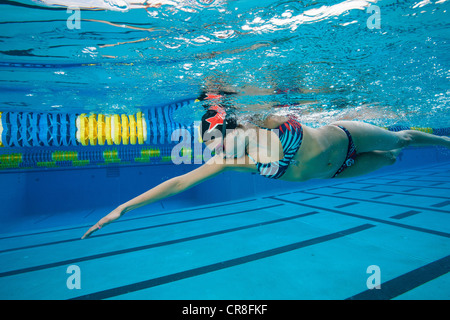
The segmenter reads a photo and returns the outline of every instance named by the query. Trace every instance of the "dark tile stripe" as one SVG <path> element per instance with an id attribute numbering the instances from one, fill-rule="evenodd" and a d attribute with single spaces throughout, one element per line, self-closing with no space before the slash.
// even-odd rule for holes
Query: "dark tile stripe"
<path id="1" fill-rule="evenodd" d="M 93 237 L 101 237 L 115 235 L 119 234 L 139 231 L 156 228 L 163 227 L 180 224 L 193 222 L 217 218 L 244 213 L 261 210 L 274 208 L 280 205 L 278 204 L 273 205 L 234 212 L 204 217 L 192 219 L 178 221 L 155 225 L 146 226 L 138 228 L 121 230 L 122 231 L 111 232 L 103 234 L 98 234 Z M 77 241 L 80 241 L 80 238 L 72 238 L 68 239 L 32 245 L 1 250 L 0 254 L 2 253 L 14 251 L 52 245 L 65 243 Z"/>
<path id="2" fill-rule="evenodd" d="M 450 204 L 450 200 L 448 200 L 446 201 L 432 205 L 432 207 L 435 207 L 440 208 L 446 206 Z"/>
<path id="3" fill-rule="evenodd" d="M 390 217 L 390 218 L 395 219 L 401 219 L 417 214 L 422 212 L 420 211 L 411 210 L 406 212 L 396 215 Z"/>
<path id="4" fill-rule="evenodd" d="M 105 299 L 161 285 L 193 277 L 236 266 L 255 261 L 270 257 L 328 241 L 366 230 L 375 226 L 368 223 L 360 226 L 319 237 L 283 246 L 249 255 L 212 264 L 152 279 L 114 288 L 85 295 L 74 298 L 71 300 L 77 300 L 90 299 L 94 300 Z"/>
<path id="5" fill-rule="evenodd" d="M 401 181 L 402 180 L 395 179 L 395 180 L 387 182 L 385 183 L 388 184 L 393 184 Z M 393 179 L 383 178 L 378 178 L 377 179 L 391 180 Z"/>
<path id="6" fill-rule="evenodd" d="M 434 172 L 438 171 L 435 169 L 441 169 L 445 170 L 445 166 L 448 164 L 444 163 L 445 164 L 440 163 L 435 165 L 423 167 L 416 168 L 405 170 L 400 171 L 397 173 L 401 174 L 405 174 L 409 173 L 411 175 L 417 175 L 417 171 L 418 169 L 422 172 L 427 172 L 429 171 Z M 385 173 L 387 174 L 382 174 L 374 175 L 374 177 L 388 177 L 392 176 L 392 173 Z M 441 167 L 444 166 L 444 168 L 438 168 Z"/>
<path id="7" fill-rule="evenodd" d="M 51 268 L 61 266 L 74 264 L 85 261 L 97 259 L 144 250 L 180 243 L 214 236 L 243 230 L 292 220 L 319 213 L 316 211 L 311 212 L 283 218 L 252 224 L 244 226 L 207 233 L 183 238 L 172 240 L 141 246 L 109 252 L 88 256 L 66 260 L 56 262 L 37 266 L 14 270 L 0 273 L 0 277 L 10 276 L 30 272 Z"/>
<path id="8" fill-rule="evenodd" d="M 420 187 L 416 187 L 414 188 L 405 190 L 402 192 L 410 192 L 422 189 Z"/>
<path id="9" fill-rule="evenodd" d="M 444 184 L 444 182 L 438 182 L 440 183 L 436 183 L 429 186 L 432 186 L 433 187 Z"/>
<path id="10" fill-rule="evenodd" d="M 385 182 L 385 184 L 389 184 L 396 183 L 404 181 L 409 182 L 413 179 L 410 178 L 406 179 L 402 179 L 394 178 L 396 179 L 391 178 L 379 177 L 375 177 L 372 179 L 375 179 L 386 180 L 390 182 Z M 445 181 L 427 180 L 414 180 L 414 182 L 422 183 L 425 182 L 432 182 L 436 183 L 441 182 L 445 182 Z M 360 183 L 359 180 L 358 183 Z M 356 180 L 355 182 L 357 182 Z"/>
<path id="11" fill-rule="evenodd" d="M 383 198 L 393 196 L 389 194 L 385 194 L 383 195 L 382 195 L 371 198 L 373 200 L 375 200 Z"/>
<path id="12" fill-rule="evenodd" d="M 193 207 L 181 210 L 179 210 L 150 215 L 140 216 L 133 218 L 127 218 L 116 221 L 115 224 L 120 223 L 136 220 L 151 218 L 161 216 L 175 214 L 183 212 L 187 212 L 194 211 L 209 209 L 217 207 L 221 207 L 238 204 L 254 201 L 257 199 L 249 199 L 230 203 L 221 203 L 209 206 L 201 207 Z M 80 229 L 84 229 L 88 228 L 92 226 L 92 224 L 88 224 L 90 225 L 85 225 L 81 226 L 66 228 L 37 232 L 22 234 L 0 237 L 0 240 L 7 239 L 16 238 L 21 237 L 32 236 L 51 233 L 68 231 Z"/>
<path id="13" fill-rule="evenodd" d="M 312 208 L 318 210 L 322 210 L 331 212 L 339 214 L 353 217 L 366 220 L 373 221 L 394 226 L 412 230 L 427 233 L 445 237 L 450 239 L 450 234 L 445 232 L 437 231 L 435 230 L 412 226 L 399 223 L 376 218 L 369 217 L 337 210 L 329 208 L 316 206 L 314 205 L 310 205 L 299 202 L 276 198 L 277 197 L 271 197 L 273 199 L 288 203 L 295 204 L 306 207 Z"/>
<path id="14" fill-rule="evenodd" d="M 310 193 L 308 194 L 324 197 L 331 197 L 350 200 L 358 201 L 362 201 L 374 203 L 379 204 L 394 206 L 398 206 L 408 208 L 423 210 L 428 210 L 438 212 L 446 213 L 450 213 L 450 211 L 446 210 L 435 209 L 430 207 L 421 207 L 404 204 L 389 202 L 370 200 L 372 199 L 358 199 L 358 198 L 342 196 L 330 194 L 323 194 L 305 191 L 305 193 Z"/>
<path id="15" fill-rule="evenodd" d="M 426 186 L 422 186 L 421 184 L 420 188 L 437 189 L 450 189 L 450 188 L 440 187 L 433 187 L 432 185 Z M 374 185 L 374 183 L 367 182 L 363 181 L 354 181 L 354 183 L 363 184 Z M 412 185 L 394 185 L 394 187 L 415 187 Z M 344 182 L 346 183 L 340 183 L 343 184 L 348 184 L 348 182 Z"/>
<path id="16" fill-rule="evenodd" d="M 377 289 L 367 290 L 346 299 L 348 300 L 385 300 L 392 299 L 430 281 L 439 277 L 449 272 L 450 270 L 450 256 L 446 256 L 446 257 L 428 264 L 381 284 L 381 288 Z M 443 293 L 444 297 L 445 300 L 445 293 Z"/>
<path id="17" fill-rule="evenodd" d="M 379 197 L 382 198 L 387 196 L 396 195 L 406 195 L 414 197 L 421 197 L 432 198 L 443 199 L 447 199 L 450 197 L 442 196 L 429 195 L 417 194 L 413 194 L 402 192 L 396 192 L 388 190 L 389 191 L 383 190 L 363 190 L 366 188 L 359 188 L 355 190 L 356 189 L 342 187 L 334 186 L 326 186 L 329 188 L 338 189 L 342 189 L 352 191 L 360 191 L 378 193 L 384 193 L 385 195 Z M 335 194 L 339 194 L 339 192 L 335 192 L 337 193 L 332 193 Z M 374 197 L 370 199 L 378 199 Z M 418 188 L 423 190 L 423 187 Z M 412 191 L 414 189 L 412 189 L 408 191 Z M 389 194 L 386 195 L 387 191 Z"/>
<path id="18" fill-rule="evenodd" d="M 342 208 L 354 205 L 360 203 L 358 202 L 350 202 L 348 203 L 335 206 L 335 208 Z"/>
<path id="19" fill-rule="evenodd" d="M 307 201 L 317 199 L 321 197 L 315 196 L 313 197 L 307 198 L 305 199 L 300 200 L 302 201 Z"/>

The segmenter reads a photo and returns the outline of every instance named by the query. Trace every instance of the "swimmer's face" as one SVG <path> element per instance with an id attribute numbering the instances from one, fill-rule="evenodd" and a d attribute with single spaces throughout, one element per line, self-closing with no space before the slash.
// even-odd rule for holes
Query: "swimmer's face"
<path id="1" fill-rule="evenodd" d="M 246 147 L 245 140 L 245 135 L 242 129 L 237 128 L 227 133 L 225 139 L 222 139 L 222 137 L 218 137 L 205 142 L 206 147 L 211 150 L 215 150 L 215 154 L 222 154 L 227 158 L 239 158 L 244 156 Z"/>
<path id="2" fill-rule="evenodd" d="M 223 139 L 221 138 L 214 138 L 216 139 L 212 139 L 205 142 L 206 147 L 212 152 L 214 149 L 216 154 L 223 154 L 224 150 Z"/>

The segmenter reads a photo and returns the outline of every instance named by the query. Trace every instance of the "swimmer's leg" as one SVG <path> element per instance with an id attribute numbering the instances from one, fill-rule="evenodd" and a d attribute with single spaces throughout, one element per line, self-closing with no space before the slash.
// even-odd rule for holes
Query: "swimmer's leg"
<path id="1" fill-rule="evenodd" d="M 372 172 L 381 168 L 385 166 L 394 164 L 401 149 L 395 149 L 397 150 L 385 151 L 374 151 L 361 153 L 356 156 L 355 163 L 350 166 L 345 168 L 342 172 L 334 178 L 349 178 L 366 174 Z"/>
<path id="2" fill-rule="evenodd" d="M 336 125 L 340 125 L 346 128 L 351 134 L 358 153 L 368 152 L 377 150 L 386 151 L 403 148 L 409 146 L 423 146 L 438 145 L 450 148 L 450 137 L 438 136 L 418 131 L 412 130 L 406 130 L 397 132 L 393 132 L 376 126 L 361 122 L 353 121 L 339 121 L 332 124 Z"/>

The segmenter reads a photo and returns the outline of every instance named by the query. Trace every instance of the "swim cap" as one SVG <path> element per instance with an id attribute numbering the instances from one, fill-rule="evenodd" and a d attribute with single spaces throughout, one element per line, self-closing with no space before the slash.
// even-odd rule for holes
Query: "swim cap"
<path id="1" fill-rule="evenodd" d="M 205 137 L 205 134 L 210 134 L 213 130 L 217 130 L 222 133 L 222 136 L 225 137 L 226 133 L 226 129 L 236 129 L 237 125 L 235 118 L 232 116 L 228 115 L 224 108 L 217 105 L 213 105 L 215 106 L 210 107 L 202 117 L 202 121 L 200 129 L 201 138 Z"/>

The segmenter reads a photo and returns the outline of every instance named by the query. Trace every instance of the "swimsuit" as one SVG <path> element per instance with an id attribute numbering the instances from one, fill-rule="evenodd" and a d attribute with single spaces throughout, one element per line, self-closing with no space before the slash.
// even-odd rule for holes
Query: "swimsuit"
<path id="1" fill-rule="evenodd" d="M 278 134 L 283 149 L 284 157 L 280 160 L 268 163 L 260 163 L 255 161 L 249 154 L 248 156 L 255 164 L 260 175 L 273 179 L 279 179 L 287 170 L 290 164 L 294 162 L 293 158 L 301 145 L 303 136 L 303 130 L 301 124 L 297 120 L 290 118 L 289 120 L 278 127 Z M 275 129 L 265 129 L 271 131 Z"/>
<path id="2" fill-rule="evenodd" d="M 332 178 L 333 178 L 340 174 L 341 172 L 355 163 L 356 153 L 356 147 L 354 143 L 351 135 L 349 131 L 345 128 L 341 126 L 337 125 L 337 127 L 341 128 L 346 134 L 349 140 L 347 153 L 346 158 L 343 164 L 333 176 Z"/>
<path id="3" fill-rule="evenodd" d="M 278 179 L 284 175 L 290 164 L 296 162 L 293 158 L 301 145 L 303 136 L 303 130 L 301 125 L 297 120 L 290 118 L 289 120 L 278 127 L 279 132 L 278 132 L 280 141 L 283 149 L 284 156 L 281 160 L 268 163 L 261 163 L 255 161 L 249 154 L 248 156 L 255 164 L 260 175 L 273 179 Z M 343 164 L 332 177 L 333 178 L 340 174 L 343 171 L 355 163 L 356 155 L 356 147 L 349 131 L 345 128 L 341 126 L 337 126 L 345 132 L 349 140 L 346 158 Z M 272 131 L 273 129 L 265 129 Z"/>

